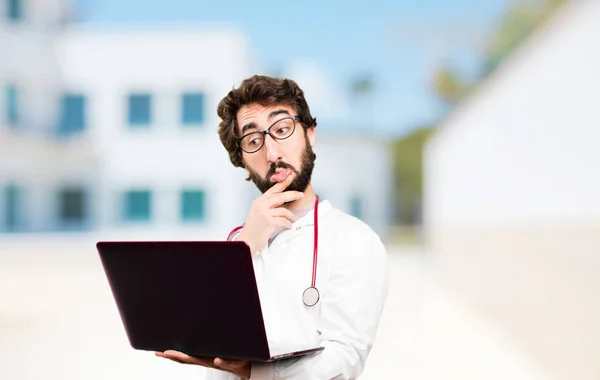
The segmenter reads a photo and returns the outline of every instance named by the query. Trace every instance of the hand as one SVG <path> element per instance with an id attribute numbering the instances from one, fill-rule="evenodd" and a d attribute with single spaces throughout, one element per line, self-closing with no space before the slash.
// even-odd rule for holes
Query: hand
<path id="1" fill-rule="evenodd" d="M 281 206 L 285 203 L 295 201 L 301 199 L 305 194 L 297 191 L 284 191 L 291 183 L 295 175 L 291 174 L 284 180 L 277 183 L 259 197 L 253 201 L 245 224 L 237 240 L 246 242 L 250 246 L 251 252 L 256 252 L 264 246 L 272 234 L 278 226 L 288 229 L 292 227 L 292 223 L 296 220 L 296 216 L 289 210 Z"/>
<path id="2" fill-rule="evenodd" d="M 251 369 L 250 362 L 243 360 L 238 360 L 215 358 L 191 356 L 174 350 L 168 350 L 164 352 L 156 352 L 155 355 L 161 357 L 169 359 L 182 364 L 190 364 L 197 365 L 229 372 L 244 379 L 250 379 Z"/>

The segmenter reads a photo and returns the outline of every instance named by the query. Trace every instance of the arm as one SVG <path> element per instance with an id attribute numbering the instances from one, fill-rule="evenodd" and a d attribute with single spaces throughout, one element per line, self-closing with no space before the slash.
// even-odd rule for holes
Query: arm
<path id="1" fill-rule="evenodd" d="M 327 293 L 322 300 L 321 311 L 318 327 L 325 350 L 318 354 L 303 357 L 294 362 L 287 361 L 263 364 L 252 363 L 251 380 L 278 379 L 356 379 L 361 374 L 374 341 L 387 294 L 388 280 L 387 255 L 385 248 L 378 237 L 374 234 L 363 242 L 349 244 L 350 249 L 340 249 L 333 265 Z"/>

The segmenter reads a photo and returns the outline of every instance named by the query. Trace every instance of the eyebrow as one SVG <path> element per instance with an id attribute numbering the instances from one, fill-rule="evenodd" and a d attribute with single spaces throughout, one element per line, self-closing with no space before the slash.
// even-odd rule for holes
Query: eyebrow
<path id="1" fill-rule="evenodd" d="M 247 130 L 252 129 L 257 129 L 256 123 L 252 122 L 243 126 L 241 130 L 241 134 L 244 135 Z"/>
<path id="2" fill-rule="evenodd" d="M 269 114 L 268 119 L 269 120 L 270 120 L 274 117 L 281 114 L 285 114 L 290 115 L 289 111 L 288 111 L 284 109 L 279 109 L 274 111 L 273 111 Z"/>
<path id="3" fill-rule="evenodd" d="M 289 111 L 288 111 L 284 109 L 280 109 L 273 111 L 268 115 L 267 120 L 271 120 L 274 117 L 281 114 L 285 114 L 290 115 Z M 241 132 L 243 136 L 247 130 L 251 129 L 257 129 L 257 125 L 253 122 L 250 122 L 242 127 Z"/>

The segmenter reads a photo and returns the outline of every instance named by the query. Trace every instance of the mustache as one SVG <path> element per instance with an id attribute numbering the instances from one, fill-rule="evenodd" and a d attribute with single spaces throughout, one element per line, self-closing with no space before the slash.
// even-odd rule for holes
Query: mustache
<path id="1" fill-rule="evenodd" d="M 292 165 L 291 165 L 281 161 L 275 163 L 271 163 L 269 170 L 267 174 L 267 178 L 268 178 L 275 173 L 277 169 L 291 169 L 297 176 L 298 172 Z"/>

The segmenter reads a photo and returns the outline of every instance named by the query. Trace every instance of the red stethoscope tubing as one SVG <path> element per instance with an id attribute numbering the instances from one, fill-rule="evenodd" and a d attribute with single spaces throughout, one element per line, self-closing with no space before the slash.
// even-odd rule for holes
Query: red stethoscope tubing
<path id="1" fill-rule="evenodd" d="M 229 234 L 227 238 L 227 241 L 230 241 L 235 234 L 237 232 L 242 229 L 244 225 L 240 225 L 232 230 Z"/>
<path id="2" fill-rule="evenodd" d="M 313 264 L 312 279 L 311 286 L 316 289 L 316 276 L 318 256 L 318 208 L 319 198 L 317 195 L 314 208 L 314 243 Z"/>
<path id="3" fill-rule="evenodd" d="M 318 256 L 318 210 L 319 198 L 317 195 L 314 207 L 314 240 L 313 263 L 312 272 L 311 287 L 306 290 L 305 293 L 310 289 L 314 289 L 315 293 L 316 300 L 312 301 L 306 301 L 303 296 L 304 303 L 308 306 L 314 306 L 318 301 L 319 297 L 319 293 L 316 287 L 316 279 Z M 244 227 L 244 224 L 233 229 L 229 234 L 227 238 L 228 241 L 240 230 Z"/>

